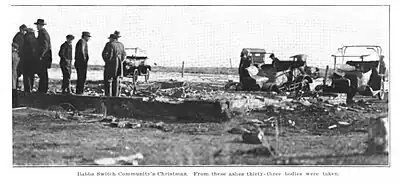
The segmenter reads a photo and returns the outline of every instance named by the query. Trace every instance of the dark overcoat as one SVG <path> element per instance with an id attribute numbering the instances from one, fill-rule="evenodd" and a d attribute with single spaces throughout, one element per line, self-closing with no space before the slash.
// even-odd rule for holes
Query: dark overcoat
<path id="1" fill-rule="evenodd" d="M 113 41 L 115 42 L 108 42 L 105 46 L 102 53 L 103 61 L 104 59 L 105 65 L 104 74 L 105 78 L 111 78 L 119 76 L 121 76 L 122 63 L 126 56 L 126 55 L 123 44 L 119 43 L 121 42 Z"/>
<path id="2" fill-rule="evenodd" d="M 39 58 L 40 63 L 40 68 L 45 68 L 43 67 L 49 68 L 51 67 L 52 59 L 52 54 L 50 37 L 46 29 L 43 28 L 39 30 L 37 39 L 38 49 L 37 48 L 38 53 L 37 55 Z"/>
<path id="3" fill-rule="evenodd" d="M 39 68 L 38 53 L 37 48 L 38 50 L 37 40 L 33 32 L 29 32 L 24 35 L 24 44 L 21 51 L 22 63 L 21 61 L 22 73 L 24 73 L 28 72 L 35 73 Z"/>

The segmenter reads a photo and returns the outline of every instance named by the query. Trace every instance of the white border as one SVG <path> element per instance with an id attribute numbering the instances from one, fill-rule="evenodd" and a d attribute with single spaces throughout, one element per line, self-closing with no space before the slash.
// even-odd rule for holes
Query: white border
<path id="1" fill-rule="evenodd" d="M 2 144 L 0 164 L 1 169 L 2 183 L 94 183 L 102 182 L 107 183 L 129 182 L 130 183 L 137 183 L 158 182 L 163 183 L 171 181 L 175 183 L 202 182 L 222 183 L 231 182 L 249 183 L 253 182 L 264 183 L 280 183 L 284 182 L 297 183 L 301 182 L 312 183 L 336 183 L 340 182 L 351 183 L 378 183 L 382 182 L 395 183 L 398 175 L 395 169 L 398 168 L 398 136 L 396 131 L 398 126 L 396 119 L 397 109 L 394 107 L 397 101 L 398 90 L 397 85 L 394 85 L 397 72 L 399 60 L 397 54 L 400 49 L 397 44 L 400 41 L 398 36 L 400 32 L 398 25 L 398 20 L 400 9 L 396 1 L 378 0 L 351 1 L 347 0 L 323 1 L 312 0 L 306 1 L 293 1 L 283 0 L 271 2 L 259 1 L 241 1 L 237 0 L 223 1 L 207 0 L 190 2 L 182 1 L 165 1 L 145 0 L 132 2 L 127 0 L 101 1 L 82 1 L 74 0 L 55 2 L 57 1 L 31 1 L 27 0 L 23 1 L 15 1 L 1 2 L 2 19 L 6 21 L 1 31 L 4 40 L 1 43 L 1 51 L 4 58 L 2 63 L 7 63 L 2 65 L 1 79 L 6 81 L 0 86 L 1 109 L 3 119 L 0 133 Z M 99 5 L 122 4 L 140 4 L 144 5 L 155 4 L 161 5 L 174 4 L 205 4 L 209 5 L 226 4 L 238 4 L 253 5 L 261 4 L 276 5 L 297 5 L 312 4 L 322 5 L 326 4 L 349 5 L 391 5 L 391 48 L 390 79 L 391 77 L 390 116 L 392 133 L 391 138 L 391 167 L 378 168 L 364 167 L 307 167 L 303 168 L 299 167 L 286 168 L 282 167 L 184 167 L 168 167 L 164 168 L 154 167 L 124 168 L 22 168 L 12 168 L 12 149 L 11 96 L 10 83 L 11 69 L 9 40 L 13 37 L 13 33 L 8 30 L 7 22 L 13 20 L 13 13 L 9 10 L 10 4 L 61 4 L 65 5 L 80 4 L 95 4 Z M 246 172 L 250 171 L 293 172 L 304 172 L 309 171 L 320 172 L 324 171 L 331 172 L 338 172 L 341 177 L 230 177 L 116 177 L 76 177 L 77 171 L 90 172 L 105 171 L 124 172 L 147 171 L 159 171 L 180 172 L 185 171 L 189 173 L 196 172 Z M 361 17 L 363 12 L 359 12 Z"/>

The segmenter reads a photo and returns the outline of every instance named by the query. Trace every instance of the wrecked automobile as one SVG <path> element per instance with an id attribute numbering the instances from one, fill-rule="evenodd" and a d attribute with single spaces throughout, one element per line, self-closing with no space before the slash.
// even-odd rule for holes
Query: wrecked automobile
<path id="1" fill-rule="evenodd" d="M 316 90 L 331 93 L 346 93 L 348 103 L 353 101 L 353 98 L 357 93 L 363 96 L 373 96 L 381 99 L 385 99 L 385 84 L 387 80 L 387 70 L 382 53 L 382 47 L 375 45 L 352 45 L 350 46 L 344 46 L 338 49 L 338 52 L 332 55 L 333 61 L 333 74 L 330 76 L 331 84 L 327 84 L 326 76 L 325 78 L 323 84 L 316 87 Z"/>
<path id="2" fill-rule="evenodd" d="M 239 70 L 240 82 L 237 84 L 231 83 L 226 85 L 226 89 L 235 84 L 236 90 L 259 91 L 273 91 L 279 93 L 283 92 L 304 91 L 309 91 L 310 88 L 309 84 L 313 82 L 312 78 L 304 72 L 307 56 L 303 54 L 295 55 L 286 60 L 280 60 L 272 53 L 267 53 L 265 49 L 255 48 L 243 48 L 241 54 L 241 60 Z M 272 60 L 271 63 L 267 63 L 266 55 Z"/>

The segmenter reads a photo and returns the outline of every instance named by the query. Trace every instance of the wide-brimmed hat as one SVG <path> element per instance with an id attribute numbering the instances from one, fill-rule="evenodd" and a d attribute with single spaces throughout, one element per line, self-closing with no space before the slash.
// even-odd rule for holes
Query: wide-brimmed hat
<path id="1" fill-rule="evenodd" d="M 27 28 L 28 27 L 24 24 L 22 24 L 19 28 L 19 29 L 26 30 Z"/>
<path id="2" fill-rule="evenodd" d="M 118 38 L 117 35 L 113 34 L 109 34 L 111 35 L 107 38 L 110 39 L 117 39 Z"/>
<path id="3" fill-rule="evenodd" d="M 114 33 L 114 36 L 115 34 L 118 38 L 122 37 L 120 35 L 120 32 L 116 30 Z"/>
<path id="4" fill-rule="evenodd" d="M 66 39 L 74 40 L 72 39 L 76 38 L 72 35 L 70 34 L 66 36 Z"/>
<path id="5" fill-rule="evenodd" d="M 46 25 L 45 21 L 42 19 L 38 19 L 36 20 L 38 21 L 33 24 L 40 25 Z"/>
<path id="6" fill-rule="evenodd" d="M 87 37 L 91 37 L 90 33 L 86 31 L 82 32 L 82 37 L 87 36 Z"/>

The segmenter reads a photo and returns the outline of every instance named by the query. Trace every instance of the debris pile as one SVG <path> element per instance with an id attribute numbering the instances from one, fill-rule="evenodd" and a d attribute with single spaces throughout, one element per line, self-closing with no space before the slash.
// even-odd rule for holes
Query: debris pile
<path id="1" fill-rule="evenodd" d="M 366 152 L 369 153 L 388 153 L 389 130 L 389 124 L 387 115 L 382 115 L 382 116 L 370 118 L 366 120 L 369 125 L 368 128 L 368 147 Z"/>
<path id="2" fill-rule="evenodd" d="M 365 118 L 365 113 L 376 111 L 369 103 L 361 100 L 352 105 L 338 104 L 332 104 L 319 97 L 299 97 L 301 98 L 289 99 L 284 99 L 280 100 L 280 103 L 271 103 L 271 105 L 266 104 L 266 108 L 257 110 L 256 113 L 263 114 L 263 117 L 269 117 L 262 119 L 256 118 L 244 120 L 239 127 L 235 127 L 227 131 L 232 134 L 239 134 L 246 131 L 242 129 L 249 129 L 248 126 L 266 129 L 277 128 L 277 134 L 281 133 L 281 127 L 308 131 L 315 135 L 328 134 L 338 134 L 357 131 L 367 132 L 368 124 L 363 122 Z"/>
<path id="3" fill-rule="evenodd" d="M 143 160 L 144 158 L 144 156 L 140 153 L 138 153 L 133 155 L 127 156 L 122 156 L 114 158 L 104 158 L 95 160 L 94 163 L 97 165 L 103 165 L 107 166 L 116 165 L 135 165 L 133 166 L 139 165 L 139 161 Z"/>

